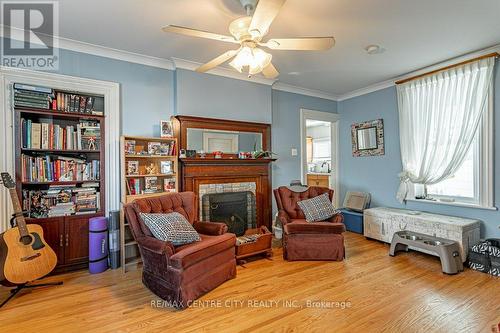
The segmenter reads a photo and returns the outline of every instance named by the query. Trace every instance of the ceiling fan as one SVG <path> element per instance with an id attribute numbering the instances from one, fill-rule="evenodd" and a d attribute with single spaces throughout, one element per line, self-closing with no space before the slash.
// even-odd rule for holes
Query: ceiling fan
<path id="1" fill-rule="evenodd" d="M 261 72 L 267 78 L 274 79 L 280 74 L 271 61 L 273 56 L 260 48 L 265 47 L 274 50 L 327 50 L 333 47 L 335 43 L 334 37 L 315 37 L 271 39 L 263 42 L 263 38 L 268 32 L 270 26 L 286 0 L 239 0 L 248 14 L 231 22 L 229 26 L 229 31 L 232 36 L 221 35 L 205 31 L 172 25 L 162 28 L 163 31 L 195 37 L 211 39 L 241 45 L 238 49 L 228 51 L 197 68 L 196 72 L 206 72 L 234 58 L 229 64 L 241 73 L 245 71 L 250 76 Z"/>

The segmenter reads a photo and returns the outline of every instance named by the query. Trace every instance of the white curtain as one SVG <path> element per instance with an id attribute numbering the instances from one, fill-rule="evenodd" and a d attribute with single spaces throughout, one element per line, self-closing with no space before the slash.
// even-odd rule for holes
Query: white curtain
<path id="1" fill-rule="evenodd" d="M 492 82 L 495 57 L 490 57 L 404 83 L 397 86 L 399 117 L 401 154 L 403 170 L 399 175 L 401 181 L 397 196 L 400 202 L 406 201 L 410 183 L 431 185 L 438 183 L 452 176 L 461 165 L 474 139 L 487 104 L 488 93 Z"/>

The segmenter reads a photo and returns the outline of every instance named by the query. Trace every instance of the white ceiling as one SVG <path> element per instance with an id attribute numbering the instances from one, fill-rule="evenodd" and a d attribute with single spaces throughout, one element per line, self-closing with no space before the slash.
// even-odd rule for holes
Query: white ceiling
<path id="1" fill-rule="evenodd" d="M 288 84 L 340 95 L 464 54 L 500 43 L 500 0 L 288 0 L 271 27 L 268 37 L 285 37 L 333 35 L 336 39 L 336 45 L 331 51 L 323 52 L 273 51 L 273 62 L 281 73 L 279 80 Z M 122 50 L 168 59 L 172 57 L 198 62 L 205 62 L 234 47 L 233 44 L 163 33 L 160 28 L 169 24 L 181 25 L 228 35 L 228 24 L 234 19 L 245 14 L 236 0 L 60 0 L 60 33 L 62 37 Z M 363 49 L 370 44 L 379 44 L 386 50 L 383 54 L 369 55 Z"/>

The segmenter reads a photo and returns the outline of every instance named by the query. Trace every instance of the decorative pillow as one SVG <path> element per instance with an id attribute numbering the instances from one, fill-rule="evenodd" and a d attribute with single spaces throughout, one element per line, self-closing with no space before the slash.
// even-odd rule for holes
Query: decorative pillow
<path id="1" fill-rule="evenodd" d="M 340 212 L 334 208 L 332 202 L 330 201 L 328 193 L 323 194 L 310 199 L 304 200 L 297 202 L 298 205 L 303 212 L 305 216 L 307 222 L 315 222 L 327 220 Z"/>
<path id="2" fill-rule="evenodd" d="M 165 241 L 171 242 L 174 246 L 192 243 L 193 242 L 200 241 L 200 236 L 186 218 L 181 214 L 177 212 L 170 213 L 140 213 L 140 216 L 155 238 Z"/>

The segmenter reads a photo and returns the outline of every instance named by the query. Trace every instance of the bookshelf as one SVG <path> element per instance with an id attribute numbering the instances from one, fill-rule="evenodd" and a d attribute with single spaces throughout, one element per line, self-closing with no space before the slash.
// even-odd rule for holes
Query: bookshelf
<path id="1" fill-rule="evenodd" d="M 177 192 L 179 183 L 178 170 L 178 143 L 175 137 L 162 138 L 154 137 L 122 136 L 120 141 L 121 149 L 121 199 L 122 205 L 131 202 L 136 199 L 160 195 L 170 192 Z M 142 262 L 140 256 L 137 244 L 133 239 L 131 234 L 129 225 L 125 219 L 123 209 L 120 210 L 120 222 L 121 264 L 123 272 L 127 272 L 131 268 Z"/>
<path id="2" fill-rule="evenodd" d="M 22 203 L 23 210 L 27 212 L 27 223 L 39 224 L 44 229 L 44 238 L 59 258 L 55 272 L 63 272 L 86 268 L 88 264 L 88 222 L 90 218 L 104 215 L 105 187 L 104 97 L 91 95 L 74 91 L 60 91 L 49 88 L 14 83 L 13 88 L 13 100 L 15 147 L 15 167 L 17 191 Z"/>

